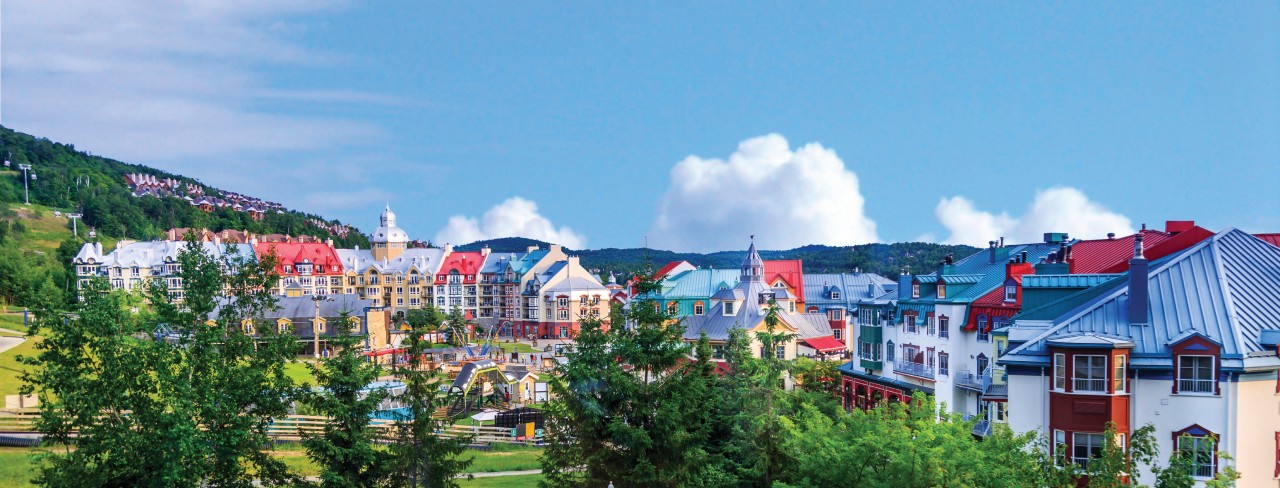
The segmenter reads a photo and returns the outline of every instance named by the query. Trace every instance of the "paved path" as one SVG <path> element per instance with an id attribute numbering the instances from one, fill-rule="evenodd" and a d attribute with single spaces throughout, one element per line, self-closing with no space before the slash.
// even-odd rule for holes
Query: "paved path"
<path id="1" fill-rule="evenodd" d="M 478 478 L 492 477 L 511 476 L 528 475 L 541 474 L 542 470 L 524 470 L 522 471 L 510 471 L 490 472 L 472 473 L 473 477 Z M 465 474 L 460 476 L 465 478 Z"/>
<path id="2" fill-rule="evenodd" d="M 20 337 L 0 336 L 0 354 L 12 348 L 17 346 L 25 341 L 27 339 L 24 337 Z"/>

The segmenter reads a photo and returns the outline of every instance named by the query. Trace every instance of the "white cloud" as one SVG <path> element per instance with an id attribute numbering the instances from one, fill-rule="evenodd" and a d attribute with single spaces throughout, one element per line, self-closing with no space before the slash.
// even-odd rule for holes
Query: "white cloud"
<path id="1" fill-rule="evenodd" d="M 290 0 L 200 0 L 177 2 L 15 0 L 4 3 L 3 118 L 5 126 L 120 160 L 150 165 L 196 178 L 213 185 L 278 201 L 304 202 L 343 192 L 363 193 L 372 185 L 352 189 L 345 178 L 331 178 L 316 185 L 279 185 L 298 177 L 296 164 L 270 164 L 279 161 L 337 162 L 359 152 L 360 146 L 383 135 L 381 127 L 367 121 L 321 109 L 324 104 L 394 104 L 404 102 L 393 97 L 359 92 L 341 87 L 318 87 L 276 82 L 271 73 L 282 68 L 297 70 L 330 68 L 345 62 L 334 54 L 302 45 L 301 38 L 321 21 L 317 16 L 341 8 L 341 2 Z"/>
<path id="2" fill-rule="evenodd" d="M 522 237 L 536 239 L 558 244 L 574 249 L 583 249 L 586 241 L 582 235 L 567 226 L 555 227 L 549 219 L 539 213 L 536 202 L 515 196 L 491 208 L 479 219 L 458 215 L 450 217 L 445 228 L 437 232 L 434 242 L 440 245 L 451 243 L 456 245 L 469 243 L 481 240 L 508 237 Z"/>
<path id="3" fill-rule="evenodd" d="M 1039 242 L 1045 232 L 1065 232 L 1076 238 L 1100 238 L 1111 232 L 1121 235 L 1134 233 L 1130 219 L 1090 200 L 1081 190 L 1068 187 L 1056 187 L 1037 191 L 1033 201 L 1021 217 L 1012 217 L 1006 212 L 995 214 L 977 209 L 971 201 L 961 196 L 940 199 L 935 211 L 938 221 L 950 231 L 945 243 L 986 246 L 987 242 L 1004 236 L 1007 242 Z"/>
<path id="4" fill-rule="evenodd" d="M 876 223 L 864 214 L 864 199 L 859 190 L 859 180 L 834 151 L 816 143 L 807 144 L 793 151 L 784 137 L 776 133 L 744 140 L 727 160 L 689 156 L 675 165 L 671 172 L 671 185 L 661 201 L 658 215 L 652 225 L 649 237 L 654 247 L 664 249 L 706 251 L 745 248 L 749 235 L 756 235 L 762 245 L 772 249 L 792 248 L 808 244 L 850 245 L 877 241 Z"/>

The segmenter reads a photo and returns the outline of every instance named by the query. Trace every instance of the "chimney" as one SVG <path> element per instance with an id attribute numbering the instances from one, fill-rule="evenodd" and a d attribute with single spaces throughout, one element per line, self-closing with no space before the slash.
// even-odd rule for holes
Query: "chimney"
<path id="1" fill-rule="evenodd" d="M 988 242 L 989 248 L 989 264 L 996 264 L 996 241 L 993 240 Z"/>
<path id="2" fill-rule="evenodd" d="M 481 252 L 480 250 L 481 255 L 487 257 L 491 252 L 491 250 L 487 244 L 482 247 Z"/>
<path id="3" fill-rule="evenodd" d="M 327 238 L 325 242 L 330 248 L 334 247 L 334 243 L 331 237 L 329 238 Z"/>
<path id="4" fill-rule="evenodd" d="M 450 243 L 446 243 L 444 246 L 444 254 L 451 254 L 453 251 L 453 247 Z"/>
<path id="5" fill-rule="evenodd" d="M 1004 246 L 1004 238 L 1002 235 L 999 239 L 999 247 L 1003 248 Z"/>
<path id="6" fill-rule="evenodd" d="M 1115 233 L 1113 232 L 1108 232 L 1107 235 L 1108 240 L 1114 240 L 1115 236 Z"/>
<path id="7" fill-rule="evenodd" d="M 1023 250 L 1020 254 L 1019 262 L 1022 263 L 1026 263 L 1028 258 L 1028 251 Z"/>
<path id="8" fill-rule="evenodd" d="M 526 253 L 531 253 L 539 249 L 540 248 L 536 245 L 531 245 L 526 248 Z"/>
<path id="9" fill-rule="evenodd" d="M 1129 262 L 1128 318 L 1131 325 L 1138 324 L 1147 324 L 1147 312 L 1149 299 L 1148 290 L 1149 271 L 1148 263 L 1143 254 L 1143 237 L 1140 233 L 1135 236 L 1133 257 Z"/>

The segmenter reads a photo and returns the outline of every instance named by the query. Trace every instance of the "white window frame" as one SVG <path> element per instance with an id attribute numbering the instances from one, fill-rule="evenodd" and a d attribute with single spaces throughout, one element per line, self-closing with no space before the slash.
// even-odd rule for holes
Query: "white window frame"
<path id="1" fill-rule="evenodd" d="M 1216 357 L 1211 355 L 1184 355 L 1178 355 L 1177 375 L 1178 387 L 1178 394 L 1205 395 L 1212 395 L 1216 392 L 1217 372 L 1217 364 Z M 1183 361 L 1187 359 L 1207 359 L 1209 363 L 1209 378 L 1199 378 L 1200 365 L 1192 365 L 1193 378 L 1185 378 Z"/>
<path id="2" fill-rule="evenodd" d="M 1072 452 L 1071 450 L 1072 461 L 1085 468 L 1090 461 L 1101 456 L 1102 450 L 1105 444 L 1105 434 L 1101 433 L 1075 432 L 1072 435 Z M 1079 456 L 1079 451 L 1083 446 L 1086 456 Z"/>
<path id="3" fill-rule="evenodd" d="M 1073 356 L 1071 369 L 1072 377 L 1072 392 L 1107 393 L 1108 370 L 1110 362 L 1108 355 L 1089 355 L 1079 354 Z M 1087 377 L 1078 377 L 1082 367 L 1081 361 L 1088 363 L 1083 366 Z M 1101 359 L 1101 365 L 1093 364 L 1095 359 Z M 1095 377 L 1094 373 L 1101 372 L 1101 377 Z"/>
<path id="4" fill-rule="evenodd" d="M 1052 389 L 1056 391 L 1065 391 L 1066 379 L 1066 355 L 1062 353 L 1056 353 L 1053 355 L 1052 376 Z"/>
<path id="5" fill-rule="evenodd" d="M 1011 302 L 1016 302 L 1017 298 L 1017 285 L 1008 285 L 1004 287 L 1005 298 L 1004 296 L 1004 302 L 1008 303 Z"/>

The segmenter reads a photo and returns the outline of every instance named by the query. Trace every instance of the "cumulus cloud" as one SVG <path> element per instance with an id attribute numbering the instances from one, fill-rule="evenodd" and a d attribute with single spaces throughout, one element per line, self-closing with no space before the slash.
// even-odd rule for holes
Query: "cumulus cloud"
<path id="1" fill-rule="evenodd" d="M 1014 217 L 1005 212 L 995 214 L 977 209 L 971 201 L 961 196 L 941 198 L 935 210 L 938 220 L 949 232 L 946 243 L 986 246 L 987 242 L 1002 237 L 1011 242 L 1039 242 L 1045 232 L 1065 232 L 1076 238 L 1099 238 L 1110 232 L 1122 235 L 1134 232 L 1130 219 L 1090 200 L 1081 190 L 1068 187 L 1056 187 L 1038 191 L 1033 201 L 1021 216 Z"/>
<path id="2" fill-rule="evenodd" d="M 727 160 L 689 156 L 675 165 L 671 172 L 671 184 L 660 203 L 659 212 L 651 227 L 649 238 L 655 247 L 664 249 L 706 251 L 744 248 L 751 234 L 757 235 L 762 245 L 776 249 L 790 248 L 810 244 L 850 245 L 877 241 L 876 223 L 864 214 L 864 199 L 860 192 L 858 176 L 846 166 L 836 152 L 817 143 L 810 143 L 793 150 L 782 135 L 770 134 L 742 141 Z"/>
<path id="3" fill-rule="evenodd" d="M 536 202 L 515 196 L 491 208 L 479 219 L 458 215 L 450 217 L 446 226 L 436 234 L 434 241 L 438 244 L 450 243 L 455 244 L 465 244 L 480 240 L 508 237 L 522 237 L 536 239 L 558 244 L 574 249 L 583 249 L 586 241 L 581 234 L 566 226 L 557 227 L 546 217 L 540 214 Z"/>

